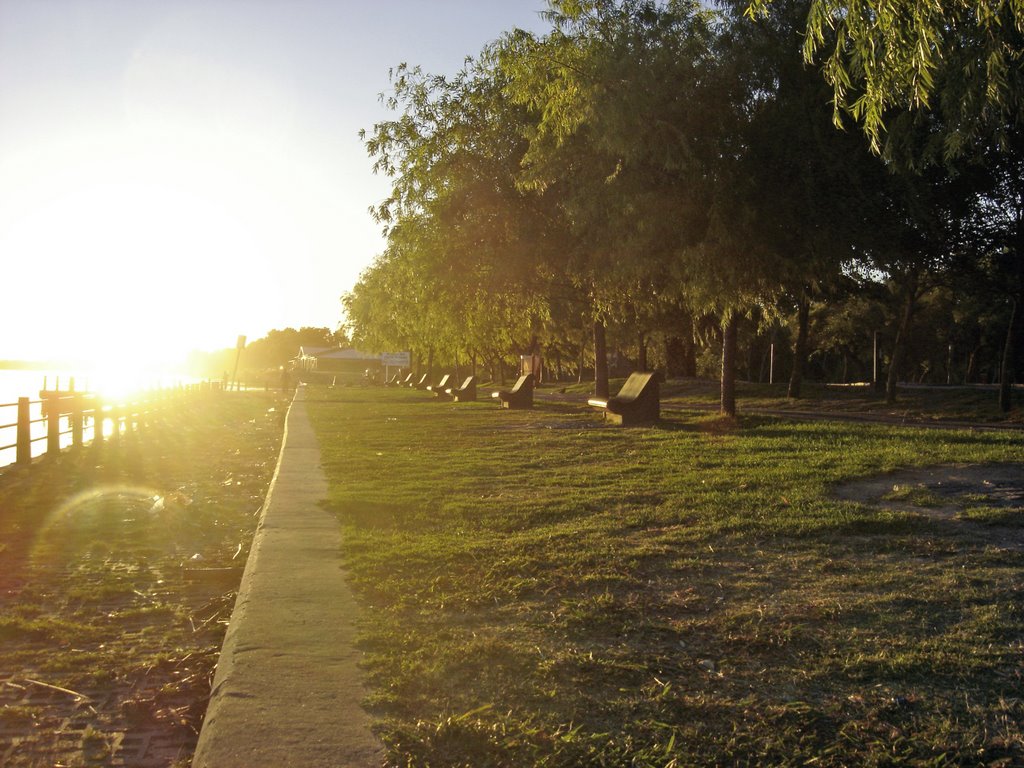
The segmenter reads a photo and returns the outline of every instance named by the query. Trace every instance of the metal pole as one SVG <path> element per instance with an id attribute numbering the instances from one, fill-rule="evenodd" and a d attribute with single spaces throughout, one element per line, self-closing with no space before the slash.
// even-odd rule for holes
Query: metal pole
<path id="1" fill-rule="evenodd" d="M 774 349 L 775 345 L 773 341 L 770 345 L 770 356 L 769 379 L 769 383 L 772 384 L 774 383 Z"/>
<path id="2" fill-rule="evenodd" d="M 236 346 L 236 356 L 232 378 L 235 383 L 235 391 L 239 391 L 239 383 L 237 379 L 237 374 L 241 352 L 246 344 L 246 338 L 243 334 L 237 337 Z"/>
<path id="3" fill-rule="evenodd" d="M 877 388 L 879 379 L 878 376 L 878 331 L 875 331 L 873 335 L 873 358 L 872 381 L 873 386 Z"/>

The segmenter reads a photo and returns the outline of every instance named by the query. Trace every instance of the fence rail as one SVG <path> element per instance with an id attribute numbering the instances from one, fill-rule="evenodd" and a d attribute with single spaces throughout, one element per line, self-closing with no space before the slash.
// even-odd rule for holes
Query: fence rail
<path id="1" fill-rule="evenodd" d="M 57 456 L 64 447 L 78 448 L 88 444 L 100 444 L 107 439 L 119 439 L 123 433 L 132 431 L 157 413 L 191 396 L 221 391 L 221 382 L 203 382 L 144 392 L 133 399 L 105 401 L 94 394 L 82 392 L 43 392 L 38 400 L 20 396 L 16 403 L 0 403 L 0 418 L 6 421 L 0 425 L 0 434 L 15 429 L 15 442 L 0 446 L 0 470 L 12 464 L 25 466 L 40 455 Z M 45 451 L 33 453 L 33 445 L 45 442 Z M 15 450 L 14 462 L 4 460 L 4 454 Z M 7 422 L 11 409 L 16 409 L 16 421 Z M 35 428 L 44 423 L 45 431 Z"/>

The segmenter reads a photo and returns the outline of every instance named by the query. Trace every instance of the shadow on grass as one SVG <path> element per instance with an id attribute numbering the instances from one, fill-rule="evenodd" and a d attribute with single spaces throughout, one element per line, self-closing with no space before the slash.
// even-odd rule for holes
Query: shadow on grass
<path id="1" fill-rule="evenodd" d="M 400 504 L 359 499 L 352 499 L 343 501 L 322 501 L 323 508 L 336 516 L 341 523 L 363 529 L 378 530 L 390 530 L 409 525 L 412 512 L 405 506 Z"/>

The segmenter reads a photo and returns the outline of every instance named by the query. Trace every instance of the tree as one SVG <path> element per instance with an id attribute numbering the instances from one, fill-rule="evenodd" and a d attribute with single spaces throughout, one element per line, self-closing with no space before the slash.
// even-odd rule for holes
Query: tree
<path id="1" fill-rule="evenodd" d="M 722 68 L 711 14 L 696 2 L 671 2 L 664 6 L 643 0 L 573 2 L 554 0 L 548 15 L 555 29 L 542 39 L 522 32 L 506 38 L 502 62 L 511 77 L 509 93 L 538 116 L 519 183 L 528 190 L 562 186 L 565 217 L 574 223 L 586 259 L 578 271 L 590 283 L 598 311 L 608 315 L 612 308 L 601 297 L 621 294 L 621 286 L 649 282 L 654 275 L 670 276 L 658 285 L 662 291 L 674 290 L 698 311 L 717 310 L 723 326 L 723 411 L 735 412 L 732 381 L 735 334 L 729 330 L 737 313 L 772 289 L 773 270 L 767 268 L 734 191 L 745 183 L 736 160 L 744 151 L 735 129 L 745 121 L 739 79 Z"/>
<path id="2" fill-rule="evenodd" d="M 503 98 L 500 82 L 484 54 L 451 78 L 427 76 L 416 68 L 399 67 L 393 77 L 394 92 L 387 103 L 400 114 L 396 119 L 380 123 L 364 138 L 377 170 L 392 177 L 392 194 L 373 211 L 388 237 L 387 250 L 345 299 L 356 338 L 386 337 L 397 332 L 430 357 L 437 351 L 453 359 L 462 351 L 494 358 L 507 355 L 515 339 L 529 338 L 533 324 L 547 315 L 543 294 L 523 289 L 536 278 L 536 256 L 546 243 L 547 224 L 541 211 L 517 189 L 513 179 L 525 149 L 521 123 L 526 113 Z"/>
<path id="3" fill-rule="evenodd" d="M 347 341 L 345 333 L 332 331 L 328 328 L 312 327 L 303 327 L 297 330 L 292 328 L 270 330 L 266 336 L 251 342 L 247 345 L 244 353 L 246 366 L 250 368 L 275 368 L 287 364 L 297 356 L 300 346 L 338 347 Z"/>
<path id="4" fill-rule="evenodd" d="M 810 62 L 825 52 L 823 72 L 833 89 L 836 123 L 841 122 L 843 112 L 849 112 L 863 126 L 876 150 L 880 150 L 888 112 L 932 108 L 945 112 L 949 120 L 942 139 L 946 155 L 960 154 L 971 141 L 1020 122 L 1024 101 L 1024 74 L 1019 64 L 1024 51 L 1024 2 L 1020 0 L 922 0 L 912 3 L 871 0 L 811 0 L 806 25 L 805 55 Z M 774 0 L 752 0 L 748 11 L 753 16 L 765 13 Z"/>
<path id="5" fill-rule="evenodd" d="M 776 305 L 763 308 L 771 313 L 796 316 L 796 328 L 788 395 L 798 399 L 810 349 L 808 335 L 810 305 L 833 289 L 871 228 L 864 217 L 886 172 L 883 164 L 869 153 L 863 137 L 831 129 L 826 84 L 802 59 L 800 31 L 809 6 L 806 0 L 778 0 L 752 23 L 745 23 L 741 15 L 747 0 L 723 3 L 732 14 L 722 40 L 743 87 L 743 103 L 747 104 L 748 123 L 742 130 L 745 148 L 741 168 L 743 206 L 753 215 L 753 233 L 773 255 L 782 290 Z"/>

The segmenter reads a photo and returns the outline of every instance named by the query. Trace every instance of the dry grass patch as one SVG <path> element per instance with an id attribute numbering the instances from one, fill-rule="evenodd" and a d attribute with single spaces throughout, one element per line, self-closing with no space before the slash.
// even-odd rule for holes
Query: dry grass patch
<path id="1" fill-rule="evenodd" d="M 210 682 L 241 571 L 277 455 L 284 405 L 265 395 L 233 394 L 190 401 L 179 413 L 115 443 L 91 447 L 0 474 L 0 528 L 5 546 L 0 552 L 0 760 L 3 766 L 130 766 L 138 768 L 188 764 L 206 706 Z"/>

